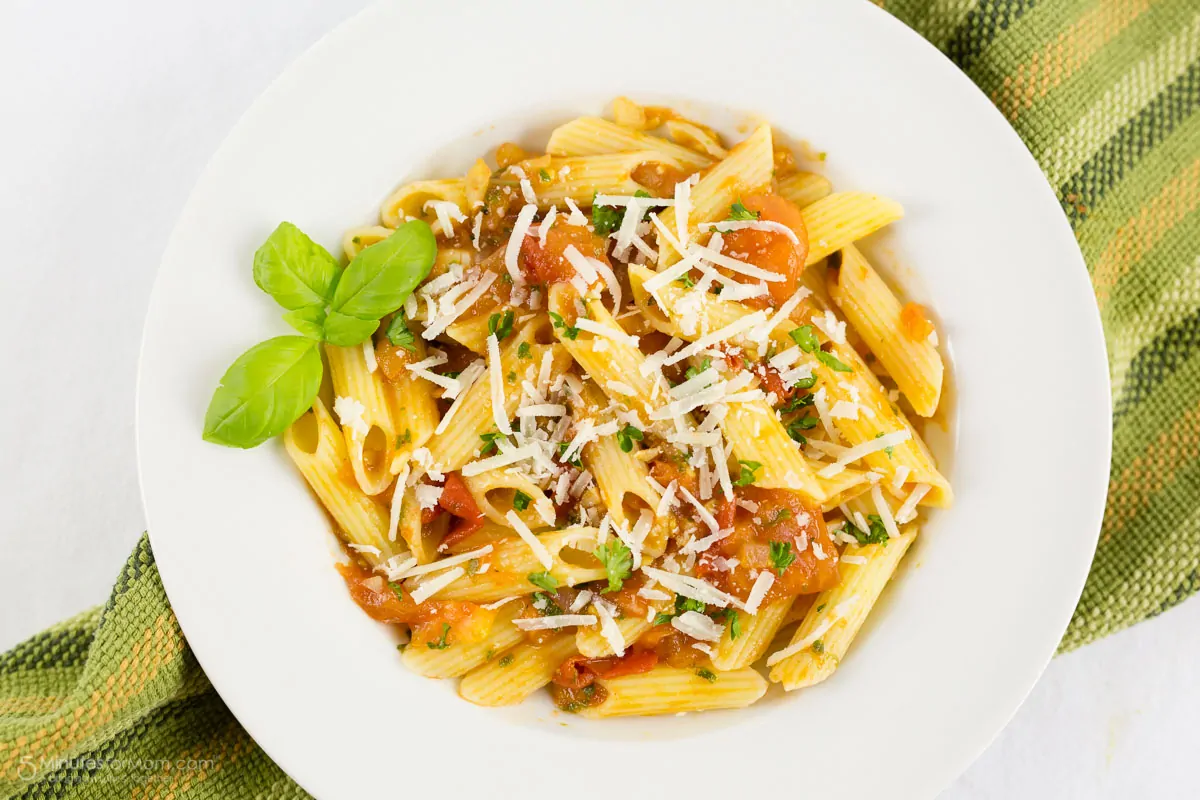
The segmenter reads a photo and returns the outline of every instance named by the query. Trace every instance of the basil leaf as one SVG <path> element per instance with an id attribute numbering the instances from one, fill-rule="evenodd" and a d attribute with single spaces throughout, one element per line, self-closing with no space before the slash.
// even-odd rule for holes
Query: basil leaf
<path id="1" fill-rule="evenodd" d="M 339 316 L 377 320 L 399 308 L 419 283 L 428 276 L 437 254 L 436 240 L 428 224 L 422 221 L 411 221 L 401 226 L 388 238 L 363 250 L 351 261 L 338 282 L 330 304 L 329 319 L 333 320 Z M 357 342 L 336 341 L 330 336 L 328 340 L 335 344 L 353 344 Z"/>
<path id="2" fill-rule="evenodd" d="M 305 336 L 318 341 L 322 340 L 325 320 L 325 313 L 323 305 L 313 305 L 286 312 L 283 316 L 284 321 Z"/>
<path id="3" fill-rule="evenodd" d="M 251 448 L 281 433 L 312 406 L 321 382 L 323 369 L 318 342 L 299 336 L 281 336 L 262 342 L 242 354 L 224 374 L 206 412 L 203 437 L 207 441 L 232 447 Z"/>
<path id="4" fill-rule="evenodd" d="M 324 306 L 334 292 L 340 270 L 332 255 L 289 222 L 282 222 L 255 253 L 253 267 L 253 277 L 256 284 L 286 309 L 294 310 L 312 306 Z"/>
<path id="5" fill-rule="evenodd" d="M 324 340 L 331 344 L 342 346 L 349 346 L 360 344 L 373 334 L 378 327 L 379 319 L 361 319 L 334 311 L 329 311 L 326 317 L 323 329 Z"/>

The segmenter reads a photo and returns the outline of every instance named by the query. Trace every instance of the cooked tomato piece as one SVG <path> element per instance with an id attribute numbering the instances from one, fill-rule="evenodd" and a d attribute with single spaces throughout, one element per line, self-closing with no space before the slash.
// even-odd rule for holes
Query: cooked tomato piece
<path id="1" fill-rule="evenodd" d="M 920 304 L 909 302 L 902 308 L 900 318 L 900 328 L 905 336 L 915 341 L 926 340 L 934 330 L 934 325 L 929 319 L 925 308 Z"/>
<path id="2" fill-rule="evenodd" d="M 785 279 L 767 283 L 771 301 L 776 305 L 782 304 L 796 292 L 808 253 L 808 239 L 806 227 L 800 209 L 781 196 L 770 194 L 757 194 L 744 197 L 740 201 L 747 210 L 758 213 L 760 220 L 774 222 L 784 225 L 794 233 L 798 241 L 794 242 L 786 233 L 771 230 L 745 229 L 724 233 L 724 253 L 780 275 Z M 750 305 L 763 307 L 768 304 L 766 296 L 743 301 Z"/>
<path id="3" fill-rule="evenodd" d="M 839 579 L 835 547 L 825 528 L 820 508 L 810 503 L 798 492 L 749 486 L 738 488 L 738 496 L 756 505 L 754 513 L 740 506 L 735 508 L 732 534 L 712 546 L 697 562 L 697 575 L 722 589 L 743 599 L 747 597 L 759 571 L 770 569 L 776 574 L 776 579 L 767 595 L 767 600 L 818 592 L 836 585 Z M 726 569 L 728 559 L 737 559 L 738 563 L 732 570 Z"/>
<path id="4" fill-rule="evenodd" d="M 639 596 L 638 591 L 647 583 L 645 573 L 637 572 L 624 581 L 621 589 L 614 593 L 608 593 L 603 595 L 618 607 L 624 616 L 634 618 L 644 618 L 648 612 L 648 606 L 645 599 Z"/>
<path id="5" fill-rule="evenodd" d="M 526 236 L 522 243 L 520 253 L 520 265 L 526 280 L 533 284 L 547 284 L 567 281 L 577 273 L 564 254 L 568 247 L 573 246 L 582 254 L 609 264 L 607 256 L 607 239 L 594 234 L 585 227 L 561 224 L 555 224 L 547 233 L 545 245 L 541 244 L 540 237 Z"/>
<path id="6" fill-rule="evenodd" d="M 597 678 L 605 679 L 648 672 L 657 665 L 659 658 L 655 650 L 643 649 L 631 649 L 622 656 L 613 656 L 597 658 L 587 658 L 581 655 L 572 656 L 563 662 L 555 672 L 552 682 L 561 687 L 571 689 L 581 689 L 592 684 Z"/>
<path id="7" fill-rule="evenodd" d="M 687 179 L 689 173 L 670 165 L 657 162 L 648 162 L 637 165 L 631 172 L 631 178 L 637 183 L 644 187 L 655 197 L 672 197 L 675 190 L 675 185 Z"/>
<path id="8" fill-rule="evenodd" d="M 691 668 L 705 664 L 708 660 L 707 656 L 692 646 L 695 641 L 666 622 L 651 628 L 638 639 L 637 646 L 641 648 L 652 648 L 659 660 L 673 667 L 683 669 Z"/>
<path id="9" fill-rule="evenodd" d="M 337 566 L 350 592 L 352 598 L 372 619 L 387 623 L 404 623 L 413 626 L 413 643 L 441 642 L 444 636 L 445 642 L 481 642 L 490 631 L 498 612 L 482 608 L 479 604 L 463 601 L 428 600 L 416 605 L 407 592 L 393 588 L 384 578 L 359 565 L 351 563 Z M 450 625 L 448 630 L 443 629 L 442 625 Z"/>
<path id="10" fill-rule="evenodd" d="M 459 473 L 454 472 L 447 474 L 438 503 L 440 507 L 461 520 L 450 534 L 466 535 L 472 533 L 482 526 L 484 518 L 474 498 Z"/>
<path id="11" fill-rule="evenodd" d="M 694 495 L 698 493 L 698 478 L 694 469 L 688 465 L 684 454 L 665 443 L 662 447 L 662 456 L 652 462 L 650 470 L 652 478 L 663 486 L 667 486 L 672 481 L 676 481 Z"/>

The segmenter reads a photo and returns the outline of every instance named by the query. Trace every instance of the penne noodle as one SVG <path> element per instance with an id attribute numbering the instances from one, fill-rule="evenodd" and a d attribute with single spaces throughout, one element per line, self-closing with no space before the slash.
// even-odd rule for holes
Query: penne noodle
<path id="1" fill-rule="evenodd" d="M 943 363 L 935 345 L 927 338 L 915 339 L 906 334 L 901 320 L 902 305 L 885 282 L 853 246 L 843 249 L 840 268 L 829 272 L 829 290 L 833 300 L 894 380 L 917 414 L 926 417 L 932 416 L 937 409 L 942 389 Z"/>
<path id="2" fill-rule="evenodd" d="M 376 565 L 404 551 L 403 545 L 388 539 L 388 511 L 361 490 L 350 467 L 343 434 L 318 398 L 312 409 L 289 427 L 283 436 L 285 449 L 336 524 L 338 535 L 346 542 L 360 547 L 359 552 L 368 563 Z"/>
<path id="3" fill-rule="evenodd" d="M 325 344 L 325 352 L 336 397 L 334 412 L 340 413 L 339 404 L 348 399 L 352 405 L 361 405 L 360 425 L 348 425 L 346 419 L 341 420 L 350 466 L 360 487 L 367 494 L 376 495 L 388 488 L 392 481 L 391 463 L 396 446 L 397 434 L 392 416 L 390 394 L 381 370 L 370 370 L 364 348 L 371 348 L 373 357 L 373 346 L 369 341 L 360 346 L 342 347 Z"/>
<path id="4" fill-rule="evenodd" d="M 525 640 L 525 634 L 511 623 L 522 607 L 517 603 L 510 603 L 500 608 L 487 636 L 481 641 L 469 643 L 452 642 L 444 649 L 415 645 L 410 645 L 405 649 L 402 659 L 406 667 L 425 677 L 438 679 L 458 677 L 480 666 L 496 659 Z"/>
<path id="5" fill-rule="evenodd" d="M 528 643 L 520 644 L 499 658 L 495 658 L 469 672 L 459 684 L 459 696 L 474 704 L 484 706 L 505 706 L 520 703 L 527 697 L 550 682 L 559 665 L 576 652 L 574 635 L 562 632 L 541 646 Z"/>
<path id="6" fill-rule="evenodd" d="M 632 151 L 654 152 L 687 169 L 702 169 L 710 165 L 713 159 L 679 144 L 634 130 L 600 118 L 592 117 L 580 117 L 556 128 L 551 134 L 546 150 L 554 156 L 578 156 L 601 155 Z"/>
<path id="7" fill-rule="evenodd" d="M 753 669 L 747 668 L 724 672 L 672 668 L 668 666 L 658 666 L 648 672 L 596 681 L 607 691 L 607 699 L 598 705 L 582 709 L 577 713 L 586 718 L 601 718 L 618 716 L 675 714 L 692 711 L 745 707 L 757 701 L 767 690 L 767 681 Z M 705 671 L 712 678 L 704 677 Z"/>
<path id="8" fill-rule="evenodd" d="M 794 633 L 789 647 L 802 645 L 801 649 L 771 665 L 769 677 L 789 691 L 822 682 L 834 672 L 917 534 L 917 528 L 914 524 L 903 529 L 900 537 L 881 545 L 848 545 L 842 556 L 866 558 L 866 564 L 841 563 L 842 580 L 839 585 L 818 595 L 813 606 Z"/>

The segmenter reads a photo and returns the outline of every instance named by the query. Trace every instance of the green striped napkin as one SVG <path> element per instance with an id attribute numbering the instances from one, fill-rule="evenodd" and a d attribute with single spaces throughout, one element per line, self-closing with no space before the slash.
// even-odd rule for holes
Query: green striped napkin
<path id="1" fill-rule="evenodd" d="M 1200 8 L 1194 0 L 878 0 L 883 6 L 942 50 L 973 79 L 1011 121 L 1056 189 L 1088 263 L 1108 342 L 1114 397 L 1114 450 L 1107 513 L 1089 581 L 1060 648 L 1067 651 L 1168 609 L 1196 591 L 1200 582 L 1200 159 Z M 167 602 L 146 537 L 127 562 L 106 606 L 63 622 L 0 657 L 0 798 L 149 798 L 307 797 L 248 737 L 217 696 L 192 655 Z"/>

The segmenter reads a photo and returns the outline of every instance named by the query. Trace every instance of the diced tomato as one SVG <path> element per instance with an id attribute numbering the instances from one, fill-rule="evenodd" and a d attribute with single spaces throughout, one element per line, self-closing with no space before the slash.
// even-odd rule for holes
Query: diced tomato
<path id="1" fill-rule="evenodd" d="M 637 165 L 631 172 L 630 177 L 637 183 L 644 187 L 653 195 L 657 197 L 672 197 L 675 190 L 675 185 L 687 179 L 688 173 L 670 165 L 657 162 L 647 162 Z"/>
<path id="2" fill-rule="evenodd" d="M 637 640 L 637 648 L 652 648 L 659 661 L 676 668 L 686 669 L 704 664 L 708 660 L 706 655 L 692 647 L 694 640 L 667 623 L 652 627 Z"/>
<path id="3" fill-rule="evenodd" d="M 900 328 L 904 335 L 910 339 L 916 341 L 926 340 L 934 330 L 934 325 L 929 319 L 925 308 L 920 304 L 909 302 L 902 308 L 900 318 Z"/>
<path id="4" fill-rule="evenodd" d="M 568 262 L 564 254 L 567 248 L 572 245 L 584 256 L 595 258 L 608 264 L 606 239 L 596 235 L 584 227 L 561 224 L 555 224 L 547 233 L 545 245 L 541 244 L 540 237 L 526 236 L 521 244 L 520 261 L 523 274 L 529 283 L 544 284 L 567 281 L 576 274 L 575 268 Z"/>
<path id="5" fill-rule="evenodd" d="M 666 486 L 675 481 L 694 495 L 698 493 L 698 478 L 695 470 L 686 463 L 686 458 L 682 453 L 667 446 L 662 447 L 664 456 L 653 461 L 650 468 L 651 476 L 662 485 Z"/>
<path id="6" fill-rule="evenodd" d="M 749 486 L 737 489 L 739 496 L 755 504 L 755 512 L 734 506 L 733 534 L 714 545 L 698 559 L 696 575 L 743 599 L 747 597 L 758 572 L 769 569 L 776 573 L 776 579 L 767 596 L 767 600 L 822 591 L 837 584 L 839 575 L 835 557 L 835 547 L 825 528 L 820 508 L 796 491 Z M 791 559 L 779 572 L 779 564 L 770 557 L 773 542 L 778 553 L 784 544 Z M 724 569 L 731 558 L 738 562 L 732 570 Z M 818 559 L 816 547 L 824 557 Z"/>
<path id="7" fill-rule="evenodd" d="M 619 608 L 624 616 L 634 618 L 644 618 L 648 612 L 648 606 L 644 598 L 639 596 L 638 592 L 646 583 L 646 577 L 642 572 L 637 572 L 624 581 L 621 589 L 614 593 L 604 595 Z"/>
<path id="8" fill-rule="evenodd" d="M 743 197 L 740 202 L 749 211 L 758 212 L 760 220 L 779 223 L 789 228 L 797 237 L 798 243 L 794 242 L 784 232 L 752 229 L 735 230 L 725 234 L 723 252 L 783 276 L 784 280 L 767 282 L 771 301 L 776 305 L 782 304 L 796 292 L 808 253 L 808 239 L 806 227 L 800 209 L 782 196 L 771 194 L 757 194 Z M 767 298 L 759 297 L 744 302 L 761 307 L 767 305 Z"/>
<path id="9" fill-rule="evenodd" d="M 440 507 L 461 520 L 452 531 L 451 535 L 465 536 L 479 529 L 483 525 L 484 517 L 460 474 L 456 472 L 447 474 L 438 503 Z"/>
<path id="10" fill-rule="evenodd" d="M 398 592 L 380 576 L 361 566 L 352 563 L 338 565 L 338 569 L 345 581 L 352 598 L 371 618 L 384 623 L 401 623 L 413 625 L 413 641 L 439 641 L 443 634 L 443 623 L 451 626 L 446 633 L 447 641 L 472 642 L 482 641 L 489 632 L 498 612 L 471 602 L 428 600 L 416 605 L 406 591 Z"/>

